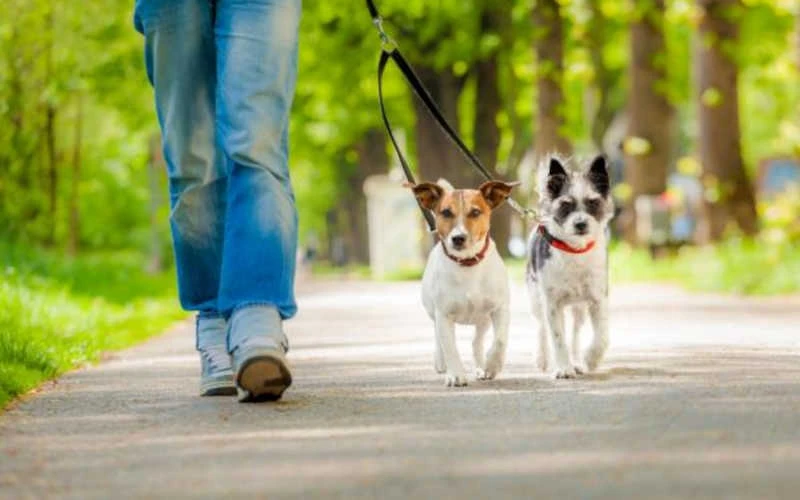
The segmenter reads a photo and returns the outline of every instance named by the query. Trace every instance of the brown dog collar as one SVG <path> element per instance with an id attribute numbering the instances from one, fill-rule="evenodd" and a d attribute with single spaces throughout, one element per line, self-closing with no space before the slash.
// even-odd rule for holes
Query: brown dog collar
<path id="1" fill-rule="evenodd" d="M 461 266 L 466 267 L 471 267 L 476 265 L 484 259 L 489 248 L 491 238 L 487 235 L 484 245 L 480 252 L 473 256 L 468 258 L 459 258 L 448 253 L 445 243 L 442 240 L 442 249 L 447 257 Z"/>

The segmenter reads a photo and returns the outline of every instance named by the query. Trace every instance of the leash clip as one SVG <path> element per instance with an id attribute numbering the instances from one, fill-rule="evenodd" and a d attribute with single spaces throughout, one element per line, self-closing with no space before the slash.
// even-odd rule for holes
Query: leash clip
<path id="1" fill-rule="evenodd" d="M 538 216 L 536 211 L 532 209 L 523 207 L 515 200 L 509 197 L 506 202 L 510 205 L 512 209 L 518 213 L 523 219 L 528 220 L 538 221 Z"/>
<path id="2" fill-rule="evenodd" d="M 381 42 L 382 50 L 385 52 L 390 53 L 394 51 L 397 47 L 396 43 L 385 31 L 383 27 L 383 22 L 382 17 L 378 16 L 373 19 L 373 23 L 378 32 Z"/>

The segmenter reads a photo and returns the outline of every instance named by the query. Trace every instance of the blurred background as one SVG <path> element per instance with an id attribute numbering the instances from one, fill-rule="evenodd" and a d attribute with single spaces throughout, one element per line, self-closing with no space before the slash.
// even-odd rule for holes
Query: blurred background
<path id="1" fill-rule="evenodd" d="M 800 285 L 800 0 L 525 0 L 506 2 L 483 0 L 381 0 L 385 24 L 446 115 L 485 164 L 501 178 L 523 180 L 519 199 L 532 205 L 534 167 L 546 152 L 581 155 L 606 154 L 611 163 L 619 214 L 614 222 L 612 281 L 671 281 L 694 289 L 753 294 L 796 293 Z M 47 377 L 158 332 L 183 314 L 177 309 L 172 271 L 165 175 L 151 93 L 143 70 L 142 40 L 132 27 L 133 1 L 8 0 L 0 5 L 0 386 L 0 403 Z M 297 89 L 291 124 L 291 166 L 301 220 L 301 276 L 317 275 L 391 279 L 418 277 L 429 241 L 412 198 L 405 192 L 378 113 L 375 72 L 380 44 L 362 1 L 305 1 Z M 421 179 L 447 178 L 458 187 L 476 186 L 480 180 L 412 96 L 398 72 L 389 69 L 386 84 L 387 110 Z M 494 215 L 493 236 L 519 278 L 527 228 L 507 207 Z"/>

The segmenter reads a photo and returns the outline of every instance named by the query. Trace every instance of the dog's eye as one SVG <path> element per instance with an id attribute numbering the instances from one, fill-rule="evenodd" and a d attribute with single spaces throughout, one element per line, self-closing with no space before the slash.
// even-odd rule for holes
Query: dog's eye
<path id="1" fill-rule="evenodd" d="M 475 208 L 474 208 L 469 212 L 468 216 L 471 218 L 475 218 L 479 217 L 482 213 L 479 209 Z"/>
<path id="2" fill-rule="evenodd" d="M 568 200 L 566 200 L 561 202 L 558 206 L 558 210 L 562 213 L 567 214 L 571 213 L 576 207 L 576 205 L 574 201 Z"/>
<path id="3" fill-rule="evenodd" d="M 590 199 L 586 199 L 584 202 L 587 212 L 594 214 L 598 212 L 600 208 L 601 204 L 600 200 L 592 198 Z"/>
<path id="4" fill-rule="evenodd" d="M 454 217 L 454 213 L 448 208 L 445 209 L 441 211 L 441 215 L 446 218 L 452 218 Z"/>

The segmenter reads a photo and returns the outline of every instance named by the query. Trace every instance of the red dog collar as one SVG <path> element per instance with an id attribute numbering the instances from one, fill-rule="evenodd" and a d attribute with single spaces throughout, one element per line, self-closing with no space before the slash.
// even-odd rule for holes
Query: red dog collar
<path id="1" fill-rule="evenodd" d="M 490 237 L 487 235 L 484 246 L 480 252 L 478 252 L 475 256 L 467 258 L 459 258 L 451 255 L 447 250 L 446 246 L 444 242 L 442 242 L 442 248 L 446 256 L 453 261 L 464 267 L 471 267 L 476 265 L 481 262 L 484 258 L 489 248 L 490 244 Z"/>
<path id="2" fill-rule="evenodd" d="M 595 244 L 594 240 L 590 241 L 584 248 L 576 248 L 563 241 L 556 238 L 549 233 L 543 225 L 539 225 L 538 231 L 547 242 L 552 246 L 567 253 L 576 254 L 582 254 L 591 250 Z"/>

